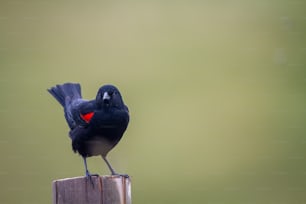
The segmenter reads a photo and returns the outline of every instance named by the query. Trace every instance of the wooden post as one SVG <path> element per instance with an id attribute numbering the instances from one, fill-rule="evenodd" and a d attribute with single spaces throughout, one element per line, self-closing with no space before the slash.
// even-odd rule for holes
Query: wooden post
<path id="1" fill-rule="evenodd" d="M 131 183 L 129 178 L 122 176 L 116 175 L 114 176 L 92 176 L 92 183 L 88 178 L 84 177 L 78 177 L 62 179 L 53 181 L 52 185 L 53 191 L 53 204 L 131 204 Z"/>

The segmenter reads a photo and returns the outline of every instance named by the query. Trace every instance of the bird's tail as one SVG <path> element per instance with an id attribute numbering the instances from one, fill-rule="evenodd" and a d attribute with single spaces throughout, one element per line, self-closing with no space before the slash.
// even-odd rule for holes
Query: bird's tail
<path id="1" fill-rule="evenodd" d="M 48 89 L 48 91 L 64 108 L 66 104 L 71 102 L 73 100 L 77 99 L 82 98 L 81 93 L 81 89 L 80 84 L 76 83 L 65 83 L 61 85 L 57 85 Z"/>

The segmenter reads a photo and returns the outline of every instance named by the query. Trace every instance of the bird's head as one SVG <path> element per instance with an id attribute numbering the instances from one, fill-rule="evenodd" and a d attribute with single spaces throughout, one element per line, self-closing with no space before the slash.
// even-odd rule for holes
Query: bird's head
<path id="1" fill-rule="evenodd" d="M 96 97 L 96 102 L 98 107 L 117 107 L 119 108 L 124 106 L 124 101 L 123 103 L 122 97 L 119 91 L 115 86 L 111 85 L 103 85 L 99 90 Z"/>

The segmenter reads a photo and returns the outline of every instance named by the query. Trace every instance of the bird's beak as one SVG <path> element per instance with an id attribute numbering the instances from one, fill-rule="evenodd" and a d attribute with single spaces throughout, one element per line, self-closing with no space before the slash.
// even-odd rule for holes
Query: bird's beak
<path id="1" fill-rule="evenodd" d="M 103 101 L 107 101 L 110 100 L 111 97 L 110 96 L 108 93 L 109 92 L 105 92 L 103 95 Z"/>

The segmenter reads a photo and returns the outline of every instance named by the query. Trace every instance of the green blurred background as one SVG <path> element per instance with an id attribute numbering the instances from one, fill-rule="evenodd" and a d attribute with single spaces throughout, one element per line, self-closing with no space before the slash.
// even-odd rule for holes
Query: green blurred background
<path id="1" fill-rule="evenodd" d="M 106 83 L 113 83 L 119 87 L 131 113 L 130 125 L 120 144 L 109 154 L 109 159 L 117 171 L 131 175 L 133 204 L 195 204 L 200 203 L 221 204 L 306 203 L 306 93 L 306 0 L 212 1 L 49 1 L 45 0 L 29 1 L 8 0 L 0 2 L 0 88 L 1 92 L 0 111 L 0 203 L 51 203 L 51 180 L 84 175 L 82 159 L 71 151 L 70 140 L 67 135 L 68 131 L 61 107 L 45 90 L 51 86 L 68 81 L 81 83 L 84 98 L 93 98 L 100 86 Z M 93 173 L 108 174 L 108 169 L 100 157 L 88 159 L 90 169 Z"/>

